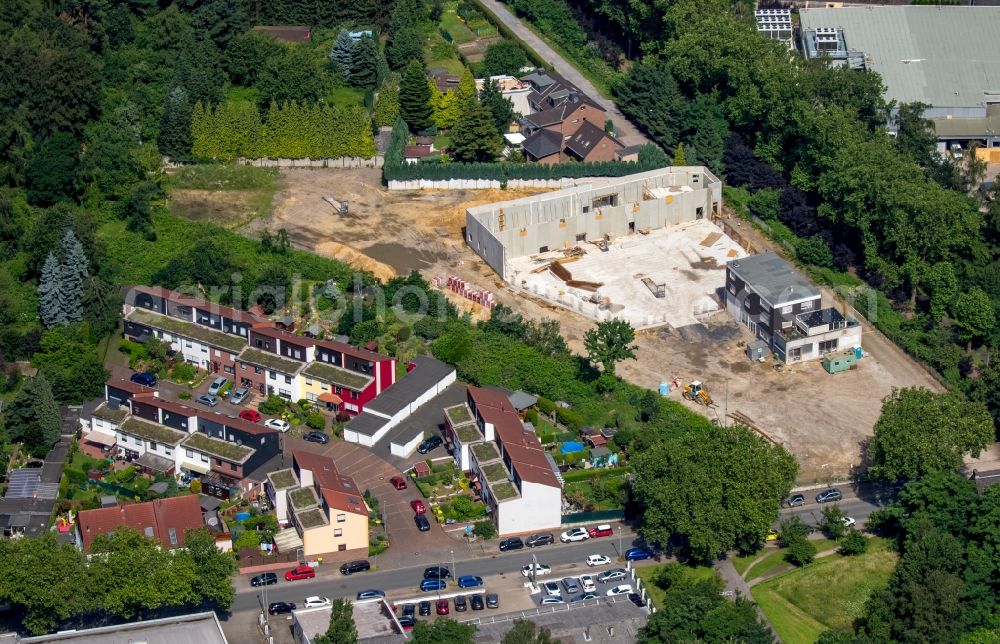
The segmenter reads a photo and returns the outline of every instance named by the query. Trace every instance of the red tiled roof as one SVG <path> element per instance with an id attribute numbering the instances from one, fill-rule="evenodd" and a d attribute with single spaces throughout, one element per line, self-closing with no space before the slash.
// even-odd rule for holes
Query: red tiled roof
<path id="1" fill-rule="evenodd" d="M 192 417 L 197 415 L 200 410 L 182 403 L 161 398 L 149 392 L 144 392 L 140 394 L 137 394 L 132 398 L 135 402 L 149 405 L 153 407 L 161 409 L 168 412 L 178 414 L 187 417 Z"/>
<path id="2" fill-rule="evenodd" d="M 404 150 L 404 158 L 423 158 L 431 155 L 432 151 L 430 146 L 416 145 L 406 146 Z"/>
<path id="3" fill-rule="evenodd" d="M 476 412 L 484 421 L 492 424 L 513 466 L 521 480 L 558 487 L 559 484 L 537 436 L 532 432 L 525 429 L 517 411 L 504 393 L 498 391 L 469 386 L 468 391 L 475 404 Z"/>
<path id="4" fill-rule="evenodd" d="M 321 493 L 327 504 L 330 508 L 361 515 L 368 516 L 368 509 L 363 500 L 363 496 L 355 490 L 353 493 L 348 493 L 325 489 L 321 489 Z"/>
<path id="5" fill-rule="evenodd" d="M 93 539 L 102 534 L 109 534 L 123 525 L 133 528 L 145 536 L 151 536 L 158 539 L 165 548 L 183 547 L 184 541 L 185 530 L 204 526 L 198 495 L 188 495 L 143 503 L 91 510 L 83 510 L 78 513 L 77 521 L 82 541 L 83 550 L 89 552 Z M 174 528 L 177 544 L 172 544 L 170 538 L 170 528 Z"/>
<path id="6" fill-rule="evenodd" d="M 135 394 L 139 394 L 148 392 L 152 393 L 154 389 L 139 384 L 131 381 L 131 380 L 120 379 L 118 380 L 109 380 L 105 383 L 112 387 Z"/>
<path id="7" fill-rule="evenodd" d="M 363 495 L 352 478 L 340 475 L 332 459 L 309 452 L 295 450 L 292 457 L 300 470 L 310 471 L 316 484 L 330 507 L 356 513 L 362 513 L 367 515 L 368 511 L 362 499 Z"/>

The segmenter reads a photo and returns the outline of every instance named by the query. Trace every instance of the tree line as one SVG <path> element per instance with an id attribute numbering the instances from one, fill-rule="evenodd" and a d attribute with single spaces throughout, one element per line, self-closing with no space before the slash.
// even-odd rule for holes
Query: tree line
<path id="1" fill-rule="evenodd" d="M 369 118 L 360 106 L 340 108 L 326 104 L 292 102 L 272 106 L 263 121 L 255 104 L 247 102 L 230 102 L 207 108 L 199 102 L 194 107 L 191 124 L 192 152 L 196 157 L 226 160 L 238 158 L 322 158 L 355 157 L 371 158 L 375 156 L 374 138 L 370 127 L 363 126 Z"/>

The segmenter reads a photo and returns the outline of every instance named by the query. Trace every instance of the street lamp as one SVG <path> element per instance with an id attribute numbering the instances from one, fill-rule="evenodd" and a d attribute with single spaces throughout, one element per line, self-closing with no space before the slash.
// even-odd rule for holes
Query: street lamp
<path id="1" fill-rule="evenodd" d="M 457 581 L 458 576 L 457 575 L 455 563 L 454 551 L 453 549 L 449 552 L 451 552 L 451 556 L 452 562 L 451 570 L 453 578 Z"/>

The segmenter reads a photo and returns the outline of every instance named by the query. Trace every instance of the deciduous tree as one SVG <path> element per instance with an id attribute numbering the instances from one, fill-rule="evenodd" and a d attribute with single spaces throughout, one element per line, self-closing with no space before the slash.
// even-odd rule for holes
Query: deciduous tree
<path id="1" fill-rule="evenodd" d="M 519 43 L 508 39 L 503 39 L 487 47 L 483 61 L 483 72 L 486 77 L 504 75 L 517 76 L 522 68 L 528 64 L 527 56 Z"/>
<path id="2" fill-rule="evenodd" d="M 954 469 L 961 465 L 965 454 L 970 453 L 976 455 L 992 441 L 994 435 L 992 418 L 982 403 L 966 401 L 956 393 L 934 393 L 922 388 L 895 389 L 883 401 L 882 411 L 868 446 L 868 452 L 871 463 L 869 470 L 873 477 L 887 481 L 918 478 L 934 472 Z"/>
<path id="3" fill-rule="evenodd" d="M 62 200 L 70 200 L 77 194 L 74 184 L 81 153 L 80 143 L 68 132 L 58 132 L 45 139 L 31 156 L 26 178 L 29 201 L 35 205 L 48 206 Z"/>
<path id="4" fill-rule="evenodd" d="M 357 644 L 359 640 L 356 626 L 353 617 L 353 610 L 350 602 L 342 598 L 335 598 L 332 603 L 330 621 L 327 631 L 315 640 L 317 644 Z"/>
<path id="5" fill-rule="evenodd" d="M 600 322 L 593 328 L 587 331 L 584 338 L 584 344 L 591 362 L 600 363 L 607 373 L 615 374 L 615 364 L 626 359 L 635 359 L 635 352 L 638 347 L 633 344 L 635 337 L 635 332 L 632 326 L 626 321 L 617 318 Z"/>
<path id="6" fill-rule="evenodd" d="M 953 305 L 953 312 L 956 324 L 959 329 L 959 336 L 962 340 L 967 342 L 970 350 L 973 340 L 987 337 L 994 327 L 996 322 L 994 307 L 987 293 L 978 287 L 973 287 L 958 296 Z"/>
<path id="7" fill-rule="evenodd" d="M 473 644 L 475 640 L 476 626 L 471 624 L 461 624 L 449 618 L 441 618 L 431 622 L 418 620 L 412 632 L 412 640 L 414 644 Z"/>

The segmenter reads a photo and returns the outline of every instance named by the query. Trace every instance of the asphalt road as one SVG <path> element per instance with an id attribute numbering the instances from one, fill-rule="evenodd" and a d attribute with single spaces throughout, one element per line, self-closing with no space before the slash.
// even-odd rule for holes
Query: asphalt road
<path id="1" fill-rule="evenodd" d="M 263 595 L 265 588 L 249 588 L 245 577 L 239 582 L 232 612 L 256 609 L 263 603 L 281 601 L 301 603 L 306 596 L 317 595 L 331 598 L 344 597 L 353 599 L 360 590 L 379 589 L 388 592 L 398 589 L 412 590 L 408 597 L 421 594 L 418 589 L 426 565 L 413 567 L 343 576 L 336 572 L 317 575 L 316 579 L 288 582 L 283 579 L 283 571 L 279 572 L 279 583 L 266 587 L 266 601 Z M 566 564 L 576 564 L 572 567 L 554 571 L 549 577 L 560 580 L 563 576 L 585 574 L 589 569 L 584 560 L 591 554 L 604 554 L 614 559 L 618 556 L 619 540 L 617 536 L 568 544 L 558 544 L 504 553 L 498 551 L 493 557 L 464 561 L 456 561 L 456 576 L 473 575 L 485 577 L 505 574 L 520 577 L 520 568 L 532 562 L 532 555 L 536 555 L 539 563 L 554 567 Z M 622 535 L 621 547 L 626 549 L 632 546 L 633 534 Z M 457 591 L 457 586 L 450 582 L 447 592 Z M 428 599 L 436 598 L 436 593 L 426 593 Z M 451 561 L 443 561 L 442 565 L 451 568 Z"/>

